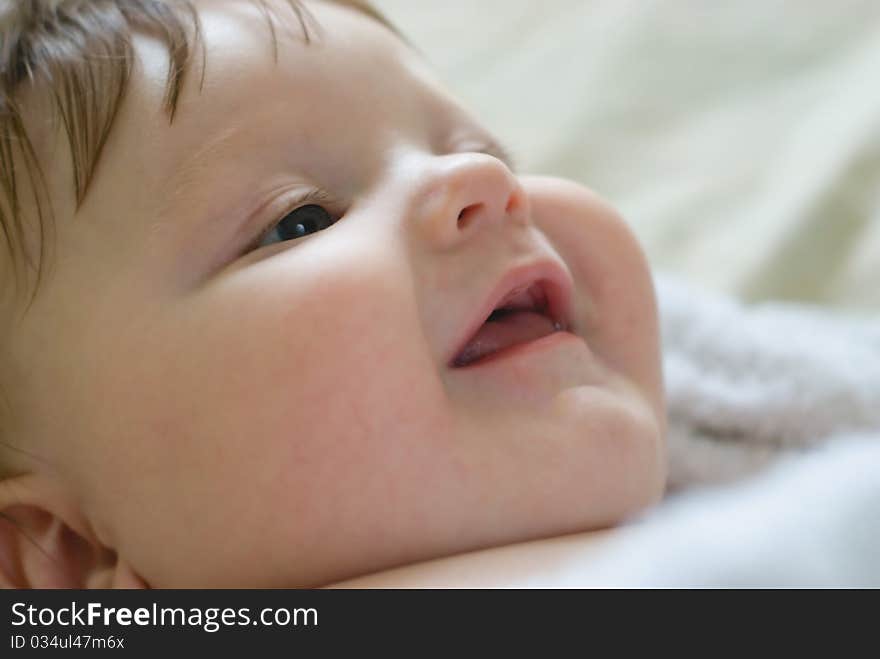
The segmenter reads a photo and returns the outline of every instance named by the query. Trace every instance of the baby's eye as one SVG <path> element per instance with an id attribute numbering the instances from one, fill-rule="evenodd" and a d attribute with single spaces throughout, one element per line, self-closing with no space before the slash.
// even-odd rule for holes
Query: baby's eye
<path id="1" fill-rule="evenodd" d="M 263 237 L 257 246 L 261 247 L 286 240 L 296 239 L 327 228 L 336 221 L 330 213 L 322 206 L 315 204 L 308 204 L 294 209 L 273 226 Z"/>

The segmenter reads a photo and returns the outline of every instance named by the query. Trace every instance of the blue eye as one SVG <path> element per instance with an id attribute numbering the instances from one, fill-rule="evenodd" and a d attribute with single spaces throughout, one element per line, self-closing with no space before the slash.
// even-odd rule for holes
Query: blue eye
<path id="1" fill-rule="evenodd" d="M 259 243 L 260 247 L 274 243 L 300 238 L 327 228 L 335 222 L 333 216 L 322 206 L 315 204 L 308 204 L 295 209 L 285 216 L 268 231 Z"/>

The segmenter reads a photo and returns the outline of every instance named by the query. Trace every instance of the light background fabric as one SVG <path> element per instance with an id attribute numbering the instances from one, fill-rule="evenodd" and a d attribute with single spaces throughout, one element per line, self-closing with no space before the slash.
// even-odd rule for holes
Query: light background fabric
<path id="1" fill-rule="evenodd" d="M 863 311 L 880 310 L 880 5 L 871 0 L 753 0 L 716 4 L 699 0 L 425 0 L 376 0 L 376 4 L 426 55 L 445 84 L 513 150 L 522 171 L 567 176 L 595 188 L 621 210 L 638 234 L 653 266 L 747 301 L 792 300 Z"/>

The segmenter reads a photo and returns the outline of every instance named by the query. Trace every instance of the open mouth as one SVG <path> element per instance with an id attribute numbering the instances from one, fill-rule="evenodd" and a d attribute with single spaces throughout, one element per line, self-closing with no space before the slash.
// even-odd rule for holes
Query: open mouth
<path id="1" fill-rule="evenodd" d="M 566 330 L 565 324 L 552 316 L 545 283 L 541 280 L 510 291 L 495 307 L 487 318 L 452 361 L 452 367 L 462 367 L 472 364 L 509 347 L 537 340 L 555 332 Z"/>

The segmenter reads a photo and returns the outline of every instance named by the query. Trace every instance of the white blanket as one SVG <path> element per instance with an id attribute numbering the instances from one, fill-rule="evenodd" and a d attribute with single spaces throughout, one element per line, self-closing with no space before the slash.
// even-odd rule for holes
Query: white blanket
<path id="1" fill-rule="evenodd" d="M 596 561 L 559 570 L 553 585 L 674 586 L 880 586 L 880 320 L 847 316 L 813 307 L 776 303 L 750 307 L 663 275 L 656 278 L 661 313 L 670 428 L 668 440 L 671 497 L 612 538 Z"/>
<path id="2" fill-rule="evenodd" d="M 542 586 L 683 587 L 880 587 L 880 433 L 873 435 L 849 436 L 795 459 L 788 458 L 754 478 L 735 485 L 693 491 L 672 498 L 637 523 L 614 534 L 591 561 L 574 561 L 553 571 L 553 581 L 543 581 Z"/>
<path id="3" fill-rule="evenodd" d="M 696 287 L 668 274 L 655 276 L 660 311 L 669 422 L 670 489 L 674 491 L 697 484 L 719 483 L 750 474 L 781 454 L 832 443 L 852 433 L 876 434 L 880 443 L 880 318 L 833 312 L 819 307 L 778 302 L 749 305 Z"/>

